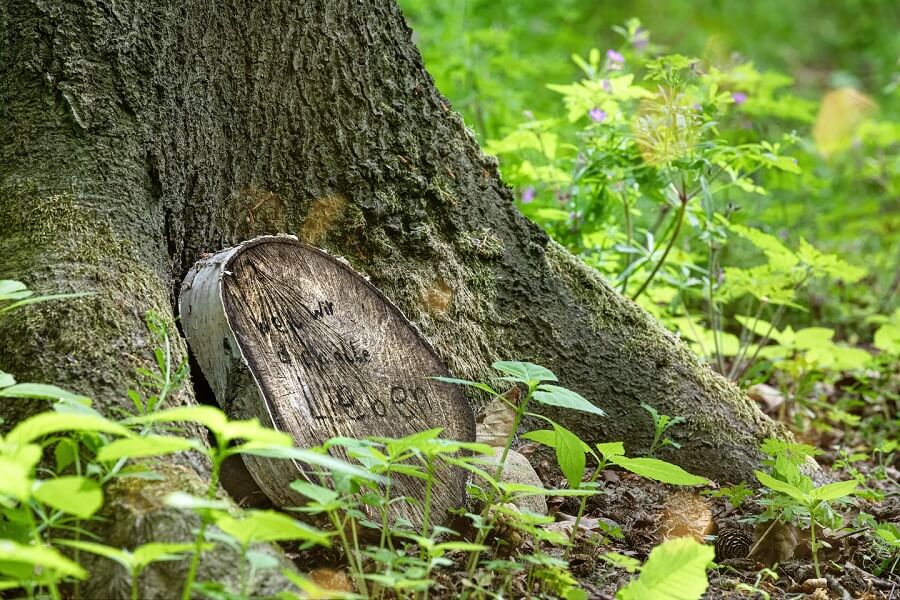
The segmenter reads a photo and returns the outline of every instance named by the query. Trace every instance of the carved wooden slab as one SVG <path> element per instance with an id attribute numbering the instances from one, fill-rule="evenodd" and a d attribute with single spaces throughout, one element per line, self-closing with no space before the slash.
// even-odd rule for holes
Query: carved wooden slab
<path id="1" fill-rule="evenodd" d="M 223 410 L 233 419 L 259 418 L 262 424 L 291 433 L 299 447 L 315 446 L 334 436 L 363 437 L 372 436 L 399 437 L 436 427 L 445 427 L 442 438 L 474 440 L 474 420 L 470 406 L 457 388 L 427 378 L 449 373 L 426 340 L 378 290 L 342 262 L 289 236 L 256 238 L 201 261 L 187 275 L 180 296 L 180 314 L 189 345 Z M 279 506 L 301 506 L 306 500 L 287 487 L 293 480 L 305 477 L 302 464 L 247 456 L 243 458 L 259 487 Z M 434 496 L 435 517 L 440 518 L 447 509 L 463 504 L 465 478 L 461 472 L 445 470 Z M 424 485 L 417 479 L 400 479 L 393 482 L 398 495 L 424 497 Z M 398 503 L 396 513 L 419 523 L 422 517 L 416 504 Z"/>

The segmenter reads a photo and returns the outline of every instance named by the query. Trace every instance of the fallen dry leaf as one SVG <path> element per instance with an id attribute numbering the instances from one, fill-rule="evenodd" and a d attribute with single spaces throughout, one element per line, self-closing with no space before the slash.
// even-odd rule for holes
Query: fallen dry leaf
<path id="1" fill-rule="evenodd" d="M 785 400 L 784 396 L 778 389 L 766 384 L 760 384 L 752 385 L 747 391 L 748 396 L 752 399 L 765 405 L 765 412 L 770 413 L 779 407 Z"/>
<path id="2" fill-rule="evenodd" d="M 517 405 L 520 397 L 520 391 L 518 387 L 513 387 L 492 401 L 485 407 L 476 424 L 476 441 L 495 447 L 504 447 L 512 432 L 515 421 L 516 410 L 512 407 Z"/>
<path id="3" fill-rule="evenodd" d="M 661 537 L 661 542 L 671 539 L 689 536 L 702 543 L 707 535 L 713 532 L 714 526 L 711 512 L 706 498 L 695 493 L 686 491 L 680 491 L 671 495 L 667 501 L 666 506 L 660 518 L 659 532 Z"/>
<path id="4" fill-rule="evenodd" d="M 309 572 L 310 579 L 318 586 L 331 591 L 353 593 L 353 586 L 349 578 L 345 572 L 324 568 L 317 568 Z"/>

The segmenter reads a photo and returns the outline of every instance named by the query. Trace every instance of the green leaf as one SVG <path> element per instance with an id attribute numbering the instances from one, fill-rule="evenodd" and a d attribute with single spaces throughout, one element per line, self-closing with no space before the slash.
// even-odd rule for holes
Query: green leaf
<path id="1" fill-rule="evenodd" d="M 128 552 L 123 550 L 102 544 L 86 541 L 78 540 L 58 539 L 53 543 L 60 545 L 71 547 L 104 557 L 117 563 L 126 569 L 130 574 L 133 573 L 133 565 Z"/>
<path id="2" fill-rule="evenodd" d="M 20 295 L 24 292 L 28 292 L 27 287 L 24 283 L 16 280 L 0 280 L 0 300 L 19 299 L 26 296 Z"/>
<path id="3" fill-rule="evenodd" d="M 505 380 L 521 382 L 527 385 L 536 385 L 543 381 L 558 381 L 554 373 L 545 367 L 528 362 L 508 361 L 498 361 L 491 364 L 495 370 L 505 373 L 510 376 L 502 378 Z"/>
<path id="4" fill-rule="evenodd" d="M 829 484 L 813 489 L 809 494 L 813 499 L 821 501 L 827 501 L 834 500 L 845 497 L 853 493 L 856 489 L 858 484 L 855 480 L 849 480 Z"/>
<path id="5" fill-rule="evenodd" d="M 714 560 L 714 551 L 712 547 L 700 544 L 693 539 L 685 537 L 667 541 L 652 550 L 638 577 L 617 593 L 616 600 L 652 600 L 656 599 L 679 600 L 699 600 L 708 587 L 706 568 Z"/>
<path id="6" fill-rule="evenodd" d="M 87 397 L 75 394 L 53 385 L 30 383 L 20 383 L 0 390 L 0 397 L 51 400 L 57 401 L 64 400 L 86 405 L 91 405 L 91 400 Z"/>
<path id="7" fill-rule="evenodd" d="M 103 495 L 100 486 L 94 481 L 85 477 L 73 476 L 65 476 L 43 481 L 35 482 L 32 494 L 39 501 L 58 510 L 71 514 L 83 519 L 91 518 L 103 505 Z"/>
<path id="8" fill-rule="evenodd" d="M 611 462 L 625 469 L 643 477 L 670 484 L 689 486 L 710 484 L 707 479 L 691 474 L 678 466 L 655 458 L 629 458 L 617 455 L 608 457 Z"/>
<path id="9" fill-rule="evenodd" d="M 226 515 L 217 516 L 215 522 L 217 527 L 238 541 L 241 546 L 246 547 L 254 543 L 273 541 L 296 540 L 308 541 L 319 545 L 330 546 L 330 539 L 328 534 L 275 511 L 256 510 L 247 512 L 242 518 L 236 518 Z"/>
<path id="10" fill-rule="evenodd" d="M 763 472 L 759 471 L 754 471 L 757 478 L 764 486 L 770 489 L 787 495 L 805 504 L 809 502 L 810 498 L 802 489 L 785 482 L 778 480 Z"/>
<path id="11" fill-rule="evenodd" d="M 10 457 L 0 456 L 0 494 L 11 496 L 17 500 L 24 501 L 29 498 L 32 485 L 32 471 L 33 465 L 22 464 L 22 462 Z M 38 447 L 37 457 L 40 458 L 40 448 Z"/>
<path id="12" fill-rule="evenodd" d="M 495 396 L 500 394 L 489 385 L 479 382 L 448 377 L 442 377 L 436 376 L 429 379 L 431 379 L 445 383 L 459 385 L 463 385 L 476 388 Z"/>
<path id="13" fill-rule="evenodd" d="M 5 388 L 14 385 L 16 382 L 15 378 L 11 374 L 1 371 L 0 372 L 0 388 Z"/>
<path id="14" fill-rule="evenodd" d="M 157 456 L 194 449 L 202 451 L 202 446 L 196 441 L 178 437 L 149 435 L 145 437 L 134 437 L 117 440 L 102 447 L 97 454 L 97 460 L 101 462 L 115 461 L 121 458 L 135 458 Z"/>
<path id="15" fill-rule="evenodd" d="M 327 504 L 335 500 L 339 497 L 338 493 L 328 488 L 305 481 L 301 480 L 297 480 L 288 485 L 290 488 L 304 496 L 320 504 Z"/>
<path id="16" fill-rule="evenodd" d="M 230 506 L 228 502 L 221 500 L 211 500 L 207 498 L 196 496 L 182 492 L 172 492 L 163 499 L 165 505 L 173 508 L 195 510 L 227 510 Z"/>
<path id="17" fill-rule="evenodd" d="M 554 449 L 556 446 L 556 435 L 553 429 L 543 429 L 541 430 L 534 430 L 526 433 L 521 436 L 524 439 L 530 440 Z"/>
<path id="18" fill-rule="evenodd" d="M 248 444 L 234 448 L 235 453 L 266 457 L 301 461 L 310 465 L 321 467 L 327 470 L 362 479 L 379 482 L 385 481 L 382 477 L 365 469 L 356 466 L 334 457 L 309 450 L 291 447 L 276 447 L 272 448 L 264 447 L 256 447 Z"/>
<path id="19" fill-rule="evenodd" d="M 67 558 L 54 549 L 49 547 L 18 544 L 10 540 L 2 539 L 0 543 L 0 562 L 22 563 L 38 568 L 50 569 L 60 576 L 69 576 L 84 580 L 88 574 L 81 566 Z"/>
<path id="20" fill-rule="evenodd" d="M 561 426 L 554 425 L 556 458 L 560 468 L 572 489 L 579 489 L 583 477 L 586 460 L 583 442 L 575 434 Z"/>
<path id="21" fill-rule="evenodd" d="M 101 432 L 127 436 L 132 435 L 130 431 L 117 423 L 98 416 L 67 413 L 44 412 L 29 418 L 19 423 L 7 436 L 7 441 L 19 444 L 25 444 L 44 436 L 63 431 L 80 431 Z"/>
<path id="22" fill-rule="evenodd" d="M 182 406 L 133 417 L 124 421 L 129 424 L 142 424 L 168 422 L 181 422 L 190 421 L 202 424 L 218 436 L 228 421 L 226 415 L 219 409 L 209 406 Z"/>
<path id="23" fill-rule="evenodd" d="M 623 442 L 609 442 L 607 443 L 597 443 L 596 447 L 603 457 L 609 460 L 615 456 L 625 456 L 625 451 Z"/>
<path id="24" fill-rule="evenodd" d="M 605 412 L 595 406 L 577 393 L 562 387 L 549 384 L 542 384 L 534 393 L 533 398 L 542 404 L 556 406 L 589 413 L 595 414 L 599 416 L 605 416 Z"/>
<path id="25" fill-rule="evenodd" d="M 102 544 L 78 540 L 58 539 L 55 543 L 75 548 L 99 555 L 114 561 L 121 565 L 130 573 L 138 572 L 151 563 L 161 561 L 176 560 L 182 558 L 184 554 L 194 552 L 195 546 L 191 543 L 162 543 L 152 542 L 139 546 L 132 551 L 116 548 Z M 205 544 L 209 548 L 212 544 Z"/>

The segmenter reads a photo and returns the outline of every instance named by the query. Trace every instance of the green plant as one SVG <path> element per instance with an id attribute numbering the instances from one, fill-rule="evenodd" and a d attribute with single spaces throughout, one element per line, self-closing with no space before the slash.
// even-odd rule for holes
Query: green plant
<path id="1" fill-rule="evenodd" d="M 777 581 L 779 579 L 779 575 L 774 571 L 768 568 L 764 568 L 759 571 L 753 584 L 739 583 L 735 585 L 735 591 L 748 592 L 752 594 L 758 594 L 765 600 L 770 600 L 771 597 L 769 593 L 761 588 L 762 584 L 767 580 Z"/>
<path id="2" fill-rule="evenodd" d="M 712 547 L 700 544 L 691 538 L 676 538 L 662 543 L 652 550 L 646 562 L 640 569 L 640 575 L 617 593 L 616 600 L 640 600 L 650 598 L 669 598 L 673 600 L 698 600 L 708 588 L 706 569 L 713 560 L 714 552 Z"/>
<path id="3" fill-rule="evenodd" d="M 815 487 L 811 478 L 801 472 L 807 458 L 815 454 L 815 450 L 808 446 L 768 438 L 762 445 L 762 450 L 771 457 L 769 464 L 772 468 L 772 475 L 756 470 L 755 474 L 760 483 L 770 491 L 772 498 L 767 511 L 776 521 L 783 518 L 803 524 L 808 524 L 810 531 L 810 543 L 816 576 L 821 578 L 821 573 L 818 558 L 818 551 L 821 546 L 816 537 L 816 526 L 822 527 L 824 523 L 833 524 L 836 520 L 829 502 L 844 500 L 854 493 L 858 485 L 855 480 L 841 481 Z"/>
<path id="4" fill-rule="evenodd" d="M 716 498 L 726 498 L 731 506 L 735 509 L 739 508 L 743 502 L 754 495 L 754 491 L 747 486 L 745 482 L 741 482 L 740 484 L 729 486 L 714 490 L 707 490 L 701 493 L 705 495 Z"/>
<path id="5" fill-rule="evenodd" d="M 648 454 L 653 455 L 661 448 L 667 446 L 671 446 L 678 449 L 681 445 L 665 435 L 668 430 L 678 424 L 684 422 L 684 418 L 679 416 L 675 417 L 671 417 L 667 415 L 660 414 L 651 406 L 645 403 L 641 403 L 642 408 L 648 412 L 653 420 L 654 428 L 654 437 Z"/>

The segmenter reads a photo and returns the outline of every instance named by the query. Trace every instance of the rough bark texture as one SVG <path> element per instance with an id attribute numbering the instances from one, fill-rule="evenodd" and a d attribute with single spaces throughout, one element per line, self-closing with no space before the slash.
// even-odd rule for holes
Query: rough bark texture
<path id="1" fill-rule="evenodd" d="M 540 362 L 611 416 L 602 420 L 552 412 L 589 441 L 624 439 L 631 454 L 647 448 L 653 428 L 640 402 L 688 420 L 672 434 L 683 448 L 665 456 L 695 472 L 723 480 L 747 479 L 757 460 L 757 441 L 779 431 L 733 386 L 707 369 L 676 339 L 518 213 L 492 159 L 483 155 L 468 129 L 435 90 L 398 9 L 391 0 L 287 0 L 190 2 L 1 0 L 0 17 L 0 276 L 20 278 L 42 291 L 95 290 L 94 297 L 24 310 L 0 324 L 0 367 L 27 379 L 63 384 L 93 396 L 101 407 L 122 406 L 135 369 L 152 355 L 141 317 L 151 307 L 172 319 L 174 289 L 198 256 L 262 233 L 287 232 L 348 259 L 416 323 L 459 377 L 486 378 L 491 360 L 511 358 Z M 104 597 L 104 578 L 93 579 L 95 597 Z M 15 421 L 21 411 L 4 406 L 2 416 Z M 197 463 L 187 478 L 203 478 L 203 465 Z M 189 391 L 176 401 L 191 402 Z"/>

